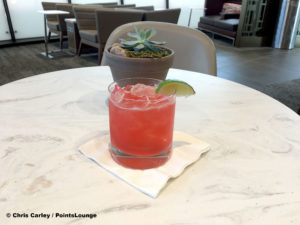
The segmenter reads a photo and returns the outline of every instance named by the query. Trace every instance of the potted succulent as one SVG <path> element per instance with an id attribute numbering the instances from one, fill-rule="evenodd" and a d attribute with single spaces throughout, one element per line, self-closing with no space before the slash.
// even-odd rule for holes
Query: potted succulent
<path id="1" fill-rule="evenodd" d="M 152 41 L 150 40 L 157 32 L 153 29 L 142 29 L 138 30 L 135 26 L 133 26 L 135 33 L 128 33 L 127 35 L 132 38 L 129 40 L 120 39 L 120 43 L 115 43 L 109 48 L 105 52 L 108 65 L 109 65 L 114 79 L 115 80 L 134 77 L 144 77 L 155 78 L 163 80 L 166 78 L 169 68 L 172 66 L 174 57 L 174 51 L 165 47 L 161 46 L 167 43 L 165 42 Z"/>

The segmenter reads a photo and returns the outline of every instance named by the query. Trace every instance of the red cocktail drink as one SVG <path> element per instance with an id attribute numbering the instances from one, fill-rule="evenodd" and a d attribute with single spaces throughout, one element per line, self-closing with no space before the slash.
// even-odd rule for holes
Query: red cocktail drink
<path id="1" fill-rule="evenodd" d="M 173 130 L 175 107 L 175 96 L 166 96 L 155 93 L 156 86 L 161 82 L 160 80 L 141 78 L 133 78 L 118 81 L 110 85 L 109 90 L 110 94 L 109 99 L 109 111 L 110 133 L 111 144 L 110 145 L 110 152 L 114 160 L 125 167 L 139 169 L 147 169 L 157 167 L 165 163 L 171 157 Z"/>

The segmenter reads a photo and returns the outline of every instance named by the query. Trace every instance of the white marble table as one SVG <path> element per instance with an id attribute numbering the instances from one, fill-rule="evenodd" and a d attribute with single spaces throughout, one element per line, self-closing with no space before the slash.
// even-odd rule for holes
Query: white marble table
<path id="1" fill-rule="evenodd" d="M 86 224 L 175 225 L 300 225 L 300 117 L 290 109 L 262 93 L 238 84 L 218 78 L 193 72 L 171 69 L 167 77 L 185 80 L 194 86 L 197 94 L 191 97 L 177 99 L 175 129 L 189 133 L 211 144 L 212 149 L 207 155 L 191 166 L 178 178 L 170 182 L 157 199 L 153 199 L 139 192 L 90 161 L 77 151 L 79 146 L 94 137 L 108 133 L 108 110 L 105 104 L 108 84 L 113 80 L 108 67 L 91 67 L 49 73 L 20 80 L 0 87 L 0 224 Z M 94 213 L 98 215 L 94 219 L 62 218 L 31 218 L 30 213 Z M 12 218 L 13 213 L 28 214 L 28 218 Z M 7 218 L 6 213 L 11 213 L 11 217 Z"/>
<path id="2" fill-rule="evenodd" d="M 53 56 L 49 54 L 48 49 L 48 45 L 47 28 L 47 15 L 58 15 L 69 14 L 69 12 L 60 10 L 39 10 L 38 13 L 40 13 L 44 15 L 44 34 L 45 48 L 45 52 L 40 53 L 42 54 L 42 55 L 47 57 L 48 58 L 53 58 Z"/>

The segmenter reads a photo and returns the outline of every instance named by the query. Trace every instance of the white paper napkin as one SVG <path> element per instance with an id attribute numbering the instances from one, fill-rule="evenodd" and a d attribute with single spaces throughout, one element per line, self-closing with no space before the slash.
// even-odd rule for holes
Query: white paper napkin
<path id="1" fill-rule="evenodd" d="M 170 160 L 162 166 L 157 168 L 144 170 L 138 170 L 125 168 L 117 164 L 111 157 L 108 149 L 108 145 L 110 141 L 110 137 L 108 135 L 95 138 L 79 147 L 79 151 L 84 155 L 95 162 L 101 167 L 108 171 L 119 178 L 143 193 L 153 198 L 156 198 L 169 179 L 178 177 L 184 170 L 187 166 L 199 159 L 202 154 L 210 150 L 210 145 L 194 137 L 182 132 L 175 131 L 173 135 L 173 152 Z"/>

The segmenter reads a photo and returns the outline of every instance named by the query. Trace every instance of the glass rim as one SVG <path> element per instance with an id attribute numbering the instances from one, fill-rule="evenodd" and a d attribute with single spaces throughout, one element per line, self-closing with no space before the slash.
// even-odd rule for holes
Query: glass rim
<path id="1" fill-rule="evenodd" d="M 139 80 L 152 81 L 156 81 L 158 82 L 157 85 L 161 82 L 164 81 L 159 79 L 154 78 L 136 77 L 132 77 L 130 78 L 126 78 L 117 80 L 110 83 L 108 87 L 108 91 L 110 95 L 111 95 L 115 85 L 119 83 L 116 82 L 128 81 L 133 80 Z M 149 101 L 152 103 L 158 103 L 167 99 L 174 98 L 175 98 L 175 94 L 171 95 L 161 95 L 165 97 L 158 99 L 152 99 L 154 100 L 148 99 L 132 99 L 124 97 L 122 98 L 125 99 L 126 101 L 141 102 Z M 150 85 L 153 86 L 155 85 Z M 134 83 L 133 85 L 135 85 Z M 146 83 L 145 85 L 147 85 Z"/>

